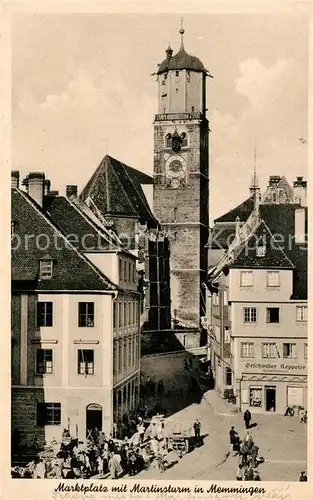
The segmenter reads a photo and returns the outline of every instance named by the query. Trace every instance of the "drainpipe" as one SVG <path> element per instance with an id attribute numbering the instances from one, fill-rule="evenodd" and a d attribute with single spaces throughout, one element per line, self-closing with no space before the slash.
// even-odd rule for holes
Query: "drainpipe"
<path id="1" fill-rule="evenodd" d="M 238 398 L 236 398 L 236 400 L 238 399 L 237 406 L 240 413 L 241 411 L 241 389 L 242 375 L 241 377 L 236 379 L 236 397 L 238 394 Z"/>
<path id="2" fill-rule="evenodd" d="M 225 373 L 224 375 L 225 370 L 224 351 L 224 295 L 225 291 L 224 287 L 221 287 L 220 290 L 220 338 L 221 352 L 222 364 L 221 362 L 222 368 L 222 380 L 221 378 L 222 386 L 222 393 L 224 396 L 224 387 Z"/>

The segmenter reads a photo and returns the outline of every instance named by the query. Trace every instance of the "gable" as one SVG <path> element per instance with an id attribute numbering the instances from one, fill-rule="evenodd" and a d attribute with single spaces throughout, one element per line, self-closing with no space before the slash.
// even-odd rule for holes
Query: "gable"
<path id="1" fill-rule="evenodd" d="M 250 236 L 240 251 L 230 267 L 235 268 L 264 268 L 287 269 L 293 269 L 294 265 L 284 251 L 280 243 L 275 238 L 263 220 L 262 220 L 254 232 Z M 265 256 L 258 256 L 258 246 L 265 246 Z"/>
<path id="2" fill-rule="evenodd" d="M 104 217 L 109 216 L 131 216 L 147 222 L 156 221 L 152 213 L 143 190 L 141 184 L 152 184 L 153 181 L 151 177 L 130 167 L 119 161 L 107 155 L 102 161 L 97 169 L 81 193 L 80 198 L 84 200 L 90 198 Z"/>
<path id="3" fill-rule="evenodd" d="M 36 290 L 113 290 L 118 288 L 96 268 L 87 258 L 74 248 L 48 216 L 44 215 L 25 193 L 16 189 L 12 189 L 12 219 L 16 222 L 12 246 L 12 281 L 17 282 L 33 281 Z M 48 254 L 54 262 L 53 274 L 52 278 L 39 280 L 39 260 Z"/>

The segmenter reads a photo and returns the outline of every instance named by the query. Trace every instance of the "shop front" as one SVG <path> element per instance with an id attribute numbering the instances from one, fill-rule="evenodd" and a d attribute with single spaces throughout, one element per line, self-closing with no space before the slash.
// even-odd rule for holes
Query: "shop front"
<path id="1" fill-rule="evenodd" d="M 246 371 L 241 374 L 241 377 L 236 379 L 236 386 L 237 402 L 239 403 L 241 412 L 247 409 L 256 412 L 275 412 L 279 414 L 284 414 L 287 406 L 299 405 L 307 409 L 307 382 L 306 365 L 291 365 L 264 363 L 266 364 L 252 363 L 246 363 Z"/>

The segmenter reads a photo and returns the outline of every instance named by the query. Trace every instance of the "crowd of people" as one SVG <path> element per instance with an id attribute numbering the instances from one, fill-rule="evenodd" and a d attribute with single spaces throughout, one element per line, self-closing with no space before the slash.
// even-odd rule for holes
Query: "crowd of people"
<path id="1" fill-rule="evenodd" d="M 255 443 L 248 429 L 245 436 L 242 440 L 233 425 L 229 432 L 231 449 L 238 458 L 238 464 L 236 478 L 239 481 L 243 480 L 250 481 L 261 480 L 260 475 L 257 469 L 258 465 L 264 462 L 264 457 L 258 457 L 259 451 L 259 447 Z"/>
<path id="2" fill-rule="evenodd" d="M 12 478 L 46 478 L 57 479 L 61 478 L 68 479 L 82 478 L 84 479 L 92 477 L 116 479 L 126 475 L 134 476 L 144 469 L 150 467 L 158 468 L 161 472 L 178 461 L 179 457 L 168 444 L 168 439 L 164 434 L 164 418 L 160 415 L 155 416 L 155 424 L 151 424 L 146 428 L 142 417 L 138 415 L 136 421 L 135 432 L 121 439 L 111 435 L 106 437 L 104 433 L 94 429 L 89 434 L 88 438 L 83 442 L 71 437 L 68 431 L 64 428 L 61 444 L 54 440 L 41 451 L 36 458 L 23 467 L 17 466 L 12 468 Z M 195 424 L 195 434 L 199 434 L 201 425 L 198 420 Z"/>

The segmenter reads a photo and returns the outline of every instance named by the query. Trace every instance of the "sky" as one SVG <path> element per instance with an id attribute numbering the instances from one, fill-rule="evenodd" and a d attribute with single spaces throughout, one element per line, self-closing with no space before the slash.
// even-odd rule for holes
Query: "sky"
<path id="1" fill-rule="evenodd" d="M 108 154 L 139 170 L 153 174 L 153 122 L 157 107 L 157 81 L 152 74 L 165 57 L 165 50 L 169 41 L 175 53 L 180 46 L 180 15 L 174 14 L 15 14 L 12 27 L 12 168 L 20 170 L 22 177 L 30 171 L 44 171 L 52 184 L 52 188 L 64 193 L 66 184 L 77 184 L 82 189 L 104 156 Z M 303 15 L 225 14 L 185 14 L 184 19 L 186 52 L 199 57 L 214 78 L 207 81 L 207 104 L 210 123 L 210 221 L 234 207 L 248 196 L 254 165 L 254 152 L 256 143 L 256 166 L 261 188 L 265 189 L 269 175 L 285 175 L 290 183 L 299 175 L 307 177 L 308 79 L 308 17 Z"/>

